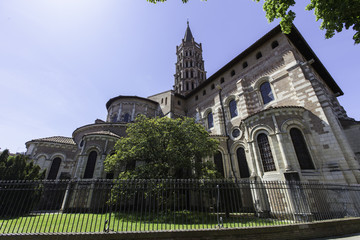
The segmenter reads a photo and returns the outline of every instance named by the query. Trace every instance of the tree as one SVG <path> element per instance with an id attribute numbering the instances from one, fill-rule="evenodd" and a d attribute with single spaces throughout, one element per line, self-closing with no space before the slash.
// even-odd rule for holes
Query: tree
<path id="1" fill-rule="evenodd" d="M 353 39 L 356 44 L 360 43 L 360 0 L 311 0 L 310 4 L 307 5 L 306 10 L 310 11 L 313 10 L 316 17 L 316 21 L 323 20 L 319 29 L 326 30 L 325 37 L 330 38 L 334 36 L 335 32 L 341 32 L 344 27 L 348 30 L 351 26 L 355 32 Z M 293 20 L 295 19 L 296 14 L 291 10 L 288 9 L 296 4 L 295 0 L 265 0 L 263 7 L 266 13 L 266 18 L 271 22 L 276 18 L 281 20 L 280 24 L 283 32 L 286 33 L 290 33 Z M 261 0 L 254 0 L 258 2 Z"/>
<path id="2" fill-rule="evenodd" d="M 39 180 L 45 178 L 45 171 L 41 171 L 40 167 L 33 162 L 29 160 L 27 156 L 21 154 L 17 154 L 11 157 L 8 150 L 4 150 L 0 156 L 0 180 Z"/>
<path id="3" fill-rule="evenodd" d="M 45 178 L 45 171 L 41 171 L 40 167 L 29 160 L 27 156 L 20 154 L 10 157 L 9 150 L 5 150 L 0 154 L 0 217 L 15 217 L 29 212 L 39 200 L 41 196 L 41 189 L 37 183 L 32 181 L 28 182 L 1 181 L 2 180 L 39 180 Z"/>
<path id="4" fill-rule="evenodd" d="M 305 9 L 309 11 L 313 10 L 316 17 L 316 21 L 323 20 L 319 29 L 326 30 L 325 37 L 330 38 L 334 36 L 335 32 L 341 32 L 343 28 L 347 29 L 352 28 L 355 32 L 353 39 L 356 45 L 360 43 L 360 0 L 311 0 Z M 291 32 L 292 23 L 296 15 L 290 8 L 296 4 L 296 0 L 264 0 L 263 8 L 266 13 L 266 18 L 271 22 L 275 19 L 281 19 L 280 23 L 282 31 L 287 34 Z M 154 3 L 159 2 L 164 2 L 167 0 L 148 0 L 146 1 Z M 187 0 L 182 0 L 183 4 L 189 1 Z M 253 0 L 259 2 L 261 0 Z"/>
<path id="5" fill-rule="evenodd" d="M 202 125 L 195 123 L 194 119 L 190 118 L 172 119 L 166 117 L 160 118 L 147 118 L 142 115 L 137 117 L 135 122 L 129 125 L 127 129 L 127 137 L 120 138 L 115 146 L 115 154 L 108 156 L 105 161 L 105 169 L 109 172 L 120 173 L 119 178 L 124 179 L 153 179 L 196 178 L 209 178 L 216 177 L 216 171 L 213 163 L 208 161 L 202 161 L 202 158 L 211 155 L 216 151 L 218 144 L 216 140 L 211 138 Z M 135 167 L 136 162 L 138 166 Z"/>

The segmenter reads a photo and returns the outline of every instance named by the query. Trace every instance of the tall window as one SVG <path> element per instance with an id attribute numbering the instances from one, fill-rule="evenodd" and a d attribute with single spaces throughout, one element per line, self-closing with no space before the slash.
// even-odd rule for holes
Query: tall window
<path id="1" fill-rule="evenodd" d="M 262 133 L 258 135 L 257 140 L 260 153 L 263 166 L 265 172 L 269 171 L 273 171 L 276 170 L 275 164 L 273 158 L 270 146 L 267 135 L 263 133 Z"/>
<path id="2" fill-rule="evenodd" d="M 124 122 L 130 122 L 131 120 L 130 114 L 129 113 L 125 113 L 123 119 Z"/>
<path id="3" fill-rule="evenodd" d="M 302 133 L 299 129 L 295 128 L 291 128 L 290 133 L 291 139 L 294 147 L 297 158 L 299 162 L 301 170 L 302 169 L 314 169 L 314 167 L 309 151 Z"/>
<path id="4" fill-rule="evenodd" d="M 231 100 L 229 103 L 229 107 L 230 113 L 231 118 L 233 118 L 237 116 L 238 116 L 237 105 L 235 100 Z"/>
<path id="5" fill-rule="evenodd" d="M 244 148 L 240 147 L 239 149 L 238 147 L 236 154 L 237 152 L 238 167 L 239 165 L 240 177 L 243 178 L 249 178 L 250 176 L 249 170 L 247 162 Z"/>
<path id="6" fill-rule="evenodd" d="M 213 115 L 211 111 L 210 113 L 208 113 L 207 117 L 208 129 L 212 128 L 213 126 Z"/>
<path id="7" fill-rule="evenodd" d="M 47 179 L 52 180 L 56 179 L 61 163 L 61 159 L 58 157 L 56 157 L 53 161 L 48 175 Z"/>
<path id="8" fill-rule="evenodd" d="M 262 98 L 264 104 L 266 104 L 274 100 L 274 97 L 272 92 L 271 87 L 269 82 L 264 82 L 262 85 L 261 83 L 260 90 Z"/>
<path id="9" fill-rule="evenodd" d="M 86 166 L 84 175 L 83 179 L 93 178 L 94 170 L 95 170 L 95 166 L 96 162 L 97 154 L 95 151 L 91 151 L 93 152 L 90 152 Z"/>
<path id="10" fill-rule="evenodd" d="M 224 176 L 224 170 L 222 156 L 221 152 L 217 151 L 215 155 L 214 156 L 214 162 L 216 169 L 221 175 L 223 178 Z"/>
<path id="11" fill-rule="evenodd" d="M 111 122 L 117 122 L 117 114 L 114 114 L 111 118 Z"/>

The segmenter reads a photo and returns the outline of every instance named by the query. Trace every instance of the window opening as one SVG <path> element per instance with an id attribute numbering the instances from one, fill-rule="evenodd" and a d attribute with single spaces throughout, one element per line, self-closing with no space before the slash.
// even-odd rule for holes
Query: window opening
<path id="1" fill-rule="evenodd" d="M 257 140 L 260 153 L 264 170 L 265 172 L 272 171 L 276 170 L 275 164 L 273 158 L 270 146 L 267 135 L 263 133 L 262 133 L 258 135 Z"/>
<path id="2" fill-rule="evenodd" d="M 244 62 L 242 66 L 244 67 L 242 68 L 244 68 L 248 67 L 248 63 L 246 62 Z"/>
<path id="3" fill-rule="evenodd" d="M 117 114 L 114 114 L 111 119 L 111 122 L 117 122 Z"/>
<path id="4" fill-rule="evenodd" d="M 241 132 L 240 131 L 239 129 L 235 129 L 232 131 L 232 135 L 234 139 L 235 138 L 239 137 Z"/>
<path id="5" fill-rule="evenodd" d="M 213 126 L 213 115 L 211 111 L 209 114 L 208 112 L 207 119 L 208 125 L 208 129 L 212 128 Z"/>
<path id="6" fill-rule="evenodd" d="M 260 52 L 259 51 L 256 55 L 256 59 L 260 59 L 262 57 L 262 53 Z"/>
<path id="7" fill-rule="evenodd" d="M 264 82 L 262 85 L 261 83 L 260 90 L 262 98 L 264 104 L 266 104 L 274 100 L 274 97 L 272 92 L 271 87 L 269 82 Z"/>
<path id="8" fill-rule="evenodd" d="M 216 169 L 221 175 L 223 178 L 224 176 L 224 168 L 223 163 L 222 156 L 221 152 L 217 151 L 217 152 L 214 156 L 214 162 Z"/>
<path id="9" fill-rule="evenodd" d="M 279 45 L 278 41 L 274 41 L 273 43 L 272 41 L 271 47 L 272 45 L 272 49 L 273 49 L 279 46 Z"/>
<path id="10" fill-rule="evenodd" d="M 52 180 L 56 179 L 58 174 L 59 169 L 61 164 L 61 158 L 57 157 L 54 159 L 53 159 L 52 163 L 47 179 Z"/>
<path id="11" fill-rule="evenodd" d="M 129 113 L 125 113 L 123 119 L 124 122 L 130 122 L 131 120 L 130 114 Z"/>
<path id="12" fill-rule="evenodd" d="M 224 83 L 224 79 L 223 76 L 220 80 L 220 83 Z"/>
<path id="13" fill-rule="evenodd" d="M 295 151 L 301 169 L 315 169 L 312 160 L 306 143 L 302 133 L 299 129 L 295 128 L 290 129 L 290 134 L 291 138 Z"/>
<path id="14" fill-rule="evenodd" d="M 249 178 L 250 176 L 248 165 L 247 163 L 246 156 L 244 148 L 241 147 L 237 149 L 237 157 L 239 169 L 241 179 L 242 178 Z"/>
<path id="15" fill-rule="evenodd" d="M 232 70 L 230 74 L 232 76 L 236 75 L 235 74 L 235 70 Z"/>
<path id="16" fill-rule="evenodd" d="M 93 152 L 90 152 L 86 166 L 84 175 L 83 179 L 93 178 L 94 170 L 95 170 L 95 166 L 96 162 L 97 154 L 95 151 L 91 151 Z"/>
<path id="17" fill-rule="evenodd" d="M 237 105 L 235 100 L 231 100 L 229 103 L 229 107 L 230 113 L 231 118 L 233 118 L 237 116 L 238 116 Z"/>

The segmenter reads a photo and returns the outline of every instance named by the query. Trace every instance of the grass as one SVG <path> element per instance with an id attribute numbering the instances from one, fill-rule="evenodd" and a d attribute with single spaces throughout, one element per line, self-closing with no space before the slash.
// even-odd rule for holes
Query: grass
<path id="1" fill-rule="evenodd" d="M 111 214 L 79 213 L 51 213 L 33 214 L 16 218 L 8 219 L 0 219 L 0 234 L 19 233 L 53 233 L 76 232 L 102 232 L 107 228 L 111 231 L 121 232 L 126 231 L 146 231 L 169 230 L 204 229 L 215 228 L 219 228 L 216 214 L 195 213 L 193 212 L 184 211 L 182 212 L 150 213 L 146 213 L 146 218 L 140 214 L 121 214 L 115 213 Z M 257 218 L 252 214 L 231 214 L 229 217 L 221 216 L 223 218 L 222 227 L 226 228 L 247 227 L 278 225 L 286 224 L 287 222 L 274 219 L 263 219 Z M 105 224 L 106 220 L 108 224 Z"/>

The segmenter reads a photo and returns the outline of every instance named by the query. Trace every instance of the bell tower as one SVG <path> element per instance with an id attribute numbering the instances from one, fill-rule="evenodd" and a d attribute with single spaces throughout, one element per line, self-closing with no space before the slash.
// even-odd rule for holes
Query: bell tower
<path id="1" fill-rule="evenodd" d="M 178 46 L 176 46 L 177 61 L 175 65 L 176 65 L 176 72 L 174 75 L 175 80 L 174 91 L 180 94 L 185 96 L 198 86 L 204 81 L 206 80 L 206 72 L 204 68 L 204 61 L 202 55 L 202 45 L 195 42 L 195 41 L 189 26 L 189 21 L 187 21 L 187 27 L 182 43 Z"/>

